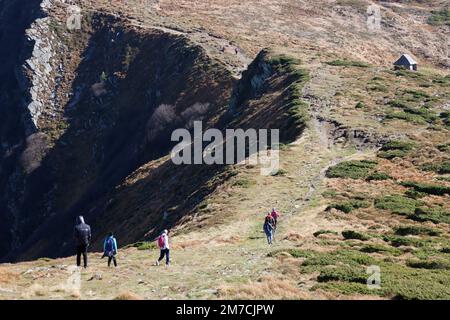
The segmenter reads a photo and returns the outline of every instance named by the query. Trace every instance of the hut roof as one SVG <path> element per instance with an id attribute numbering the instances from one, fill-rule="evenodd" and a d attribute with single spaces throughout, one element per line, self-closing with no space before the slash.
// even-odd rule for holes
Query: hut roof
<path id="1" fill-rule="evenodd" d="M 410 65 L 414 65 L 418 63 L 408 54 L 403 54 L 394 64 L 394 65 L 403 64 L 406 62 L 410 64 Z"/>

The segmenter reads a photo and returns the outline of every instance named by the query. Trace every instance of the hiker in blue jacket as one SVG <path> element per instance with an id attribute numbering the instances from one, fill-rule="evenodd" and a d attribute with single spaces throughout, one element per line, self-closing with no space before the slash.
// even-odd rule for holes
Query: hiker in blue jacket
<path id="1" fill-rule="evenodd" d="M 109 268 L 112 260 L 113 262 L 115 267 L 117 267 L 117 263 L 115 255 L 117 254 L 117 242 L 112 232 L 111 231 L 106 239 L 105 238 L 104 245 L 104 253 L 102 258 L 104 257 L 108 257 L 108 266 Z"/>
<path id="2" fill-rule="evenodd" d="M 274 220 L 270 212 L 266 215 L 263 227 L 263 229 L 266 235 L 268 243 L 270 246 L 273 242 L 274 223 Z"/>

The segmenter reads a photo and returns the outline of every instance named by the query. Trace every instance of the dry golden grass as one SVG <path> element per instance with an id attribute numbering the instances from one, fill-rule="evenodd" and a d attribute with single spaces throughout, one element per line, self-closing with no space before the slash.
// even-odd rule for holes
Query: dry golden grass
<path id="1" fill-rule="evenodd" d="M 304 299 L 308 296 L 296 286 L 294 282 L 274 277 L 276 276 L 267 275 L 262 277 L 256 282 L 252 281 L 245 284 L 233 286 L 223 286 L 218 289 L 219 297 L 225 299 Z"/>
<path id="2" fill-rule="evenodd" d="M 0 270 L 0 284 L 8 284 L 13 282 L 18 278 L 18 274 L 12 272 L 3 267 L 1 267 Z"/>
<path id="3" fill-rule="evenodd" d="M 284 238 L 283 236 L 283 240 L 286 240 L 294 242 L 298 242 L 305 238 L 304 237 L 304 236 L 298 233 L 294 232 L 289 232 Z"/>
<path id="4" fill-rule="evenodd" d="M 128 291 L 124 291 L 114 298 L 114 300 L 143 300 L 143 298 L 136 294 L 132 292 Z"/>

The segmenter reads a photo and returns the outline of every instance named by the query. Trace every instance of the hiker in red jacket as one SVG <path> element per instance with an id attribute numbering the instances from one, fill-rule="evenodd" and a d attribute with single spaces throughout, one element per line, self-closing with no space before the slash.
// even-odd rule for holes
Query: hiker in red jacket
<path id="1" fill-rule="evenodd" d="M 159 266 L 160 262 L 164 257 L 165 255 L 166 259 L 166 265 L 169 266 L 170 264 L 170 251 L 169 242 L 168 231 L 166 228 L 158 238 L 157 242 L 158 246 L 160 249 L 160 256 L 158 260 L 156 261 L 155 265 Z"/>
<path id="2" fill-rule="evenodd" d="M 271 216 L 273 219 L 274 228 L 273 229 L 273 237 L 274 237 L 277 226 L 277 221 L 280 215 L 279 212 L 276 211 L 275 208 L 272 208 Z"/>

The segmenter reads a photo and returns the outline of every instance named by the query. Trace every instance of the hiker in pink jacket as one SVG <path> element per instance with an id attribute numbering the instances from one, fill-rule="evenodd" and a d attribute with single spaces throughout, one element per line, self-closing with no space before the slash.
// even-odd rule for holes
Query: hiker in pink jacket
<path id="1" fill-rule="evenodd" d="M 166 265 L 169 266 L 170 264 L 170 251 L 169 242 L 168 231 L 166 228 L 158 238 L 157 242 L 158 246 L 160 249 L 160 256 L 158 260 L 156 261 L 156 265 L 159 266 L 160 262 L 164 257 L 165 255 L 166 259 Z"/>

